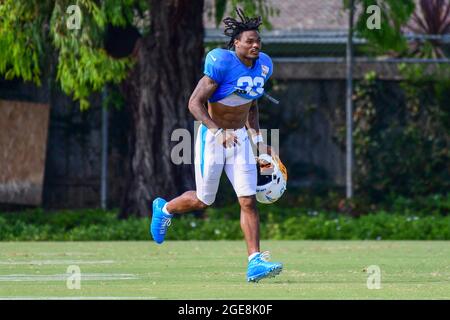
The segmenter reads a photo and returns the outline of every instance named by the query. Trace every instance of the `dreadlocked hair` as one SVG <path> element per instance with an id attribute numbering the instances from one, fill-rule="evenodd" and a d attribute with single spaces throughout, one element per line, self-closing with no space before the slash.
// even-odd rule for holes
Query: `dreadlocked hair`
<path id="1" fill-rule="evenodd" d="M 232 17 L 228 17 L 223 20 L 226 26 L 224 32 L 225 35 L 232 38 L 228 44 L 228 49 L 232 49 L 234 46 L 234 41 L 241 33 L 245 31 L 254 30 L 259 31 L 259 27 L 262 23 L 262 17 L 260 16 L 254 18 L 250 18 L 246 17 L 243 11 L 239 8 L 235 10 L 241 21 L 241 23 Z"/>

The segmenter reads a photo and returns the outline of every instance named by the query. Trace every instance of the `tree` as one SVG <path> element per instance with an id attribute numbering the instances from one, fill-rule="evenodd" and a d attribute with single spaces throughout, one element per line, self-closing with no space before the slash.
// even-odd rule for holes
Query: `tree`
<path id="1" fill-rule="evenodd" d="M 402 33 L 402 29 L 410 19 L 414 11 L 415 7 L 414 0 L 355 0 L 355 5 L 360 8 L 356 23 L 356 30 L 358 35 L 368 40 L 371 46 L 369 47 L 377 54 L 382 54 L 391 53 L 400 54 L 407 50 L 407 43 Z M 372 13 L 369 8 L 376 6 L 379 8 L 381 16 L 379 29 L 372 29 L 367 27 L 367 23 Z M 349 0 L 344 0 L 344 5 L 348 6 Z"/>
<path id="2" fill-rule="evenodd" d="M 356 28 L 359 35 L 368 40 L 371 48 L 376 54 L 387 54 L 393 56 L 414 56 L 426 58 L 442 58 L 446 56 L 443 47 L 443 42 L 439 39 L 419 39 L 414 42 L 412 48 L 408 44 L 405 37 L 405 32 L 412 31 L 420 35 L 427 35 L 436 36 L 450 34 L 450 4 L 449 0 L 418 0 L 420 1 L 406 0 L 399 1 L 393 0 L 355 0 L 355 3 L 361 8 L 356 24 Z M 375 5 L 380 8 L 381 18 L 381 24 L 379 29 L 373 29 L 367 28 L 367 21 L 370 17 L 371 13 L 368 9 Z M 344 0 L 344 4 L 348 6 L 348 0 Z"/>
<path id="3" fill-rule="evenodd" d="M 203 53 L 203 0 L 106 0 L 102 1 L 80 0 L 76 2 L 78 7 L 73 7 L 71 0 L 44 0 L 38 1 L 16 0 L 2 0 L 0 4 L 0 74 L 4 74 L 8 80 L 17 77 L 40 84 L 42 76 L 41 72 L 51 56 L 56 56 L 57 66 L 54 75 L 65 93 L 80 101 L 81 110 L 89 109 L 89 95 L 100 90 L 107 84 L 120 84 L 125 94 L 125 105 L 132 121 L 129 133 L 128 177 L 121 207 L 120 218 L 131 215 L 148 216 L 152 198 L 160 194 L 170 198 L 188 189 L 194 189 L 194 179 L 191 167 L 176 166 L 171 161 L 170 154 L 172 146 L 171 134 L 174 129 L 192 127 L 192 122 L 186 108 L 189 96 L 201 74 L 201 64 Z M 130 33 L 125 32 L 125 38 L 139 30 L 140 36 L 133 48 L 131 56 L 121 57 L 105 50 L 104 41 L 107 31 L 118 27 L 124 29 L 129 28 Z M 227 8 L 227 3 L 233 7 L 240 4 L 250 15 L 258 13 L 266 17 L 273 13 L 264 0 L 216 0 L 216 21 L 220 20 Z"/>

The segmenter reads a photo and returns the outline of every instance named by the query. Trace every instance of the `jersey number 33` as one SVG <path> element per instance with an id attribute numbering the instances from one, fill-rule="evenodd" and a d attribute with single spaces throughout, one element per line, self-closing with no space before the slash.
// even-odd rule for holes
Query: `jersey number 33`
<path id="1" fill-rule="evenodd" d="M 251 78 L 250 76 L 243 76 L 245 77 L 240 77 L 237 82 L 237 85 L 240 89 L 246 86 L 244 90 L 246 91 L 246 93 L 253 97 L 255 97 L 264 93 L 264 78 L 260 77 Z M 256 87 L 255 92 L 253 91 L 253 87 Z"/>

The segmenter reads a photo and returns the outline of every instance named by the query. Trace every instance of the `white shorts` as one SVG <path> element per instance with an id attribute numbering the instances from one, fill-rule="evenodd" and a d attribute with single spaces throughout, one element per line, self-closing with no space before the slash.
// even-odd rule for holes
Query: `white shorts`
<path id="1" fill-rule="evenodd" d="M 250 141 L 245 127 L 243 128 L 234 130 L 240 144 L 229 148 L 224 148 L 222 144 L 217 143 L 213 134 L 203 124 L 199 126 L 195 146 L 195 168 L 196 190 L 198 199 L 207 205 L 211 205 L 215 200 L 222 172 L 224 168 L 226 173 L 238 197 L 256 195 L 257 173 L 256 162 Z"/>

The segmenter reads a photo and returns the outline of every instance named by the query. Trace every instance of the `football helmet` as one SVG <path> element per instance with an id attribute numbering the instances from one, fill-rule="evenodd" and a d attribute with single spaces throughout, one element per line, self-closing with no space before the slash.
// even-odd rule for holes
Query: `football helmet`
<path id="1" fill-rule="evenodd" d="M 258 202 L 266 204 L 274 203 L 276 201 L 282 196 L 286 189 L 287 183 L 287 172 L 286 168 L 282 163 L 278 156 L 273 156 L 266 154 L 262 154 L 256 157 L 257 163 L 257 169 L 258 173 L 256 193 L 256 198 Z"/>

